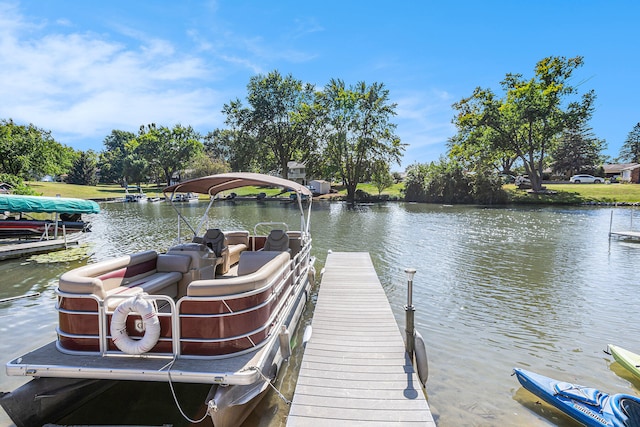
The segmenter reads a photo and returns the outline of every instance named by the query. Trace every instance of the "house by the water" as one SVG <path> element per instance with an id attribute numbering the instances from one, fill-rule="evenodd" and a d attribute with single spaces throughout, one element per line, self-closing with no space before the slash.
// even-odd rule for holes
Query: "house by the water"
<path id="1" fill-rule="evenodd" d="M 605 174 L 605 178 L 614 179 L 623 182 L 636 183 L 640 183 L 640 164 L 636 163 L 628 163 L 624 164 L 607 164 L 603 165 L 604 170 Z"/>

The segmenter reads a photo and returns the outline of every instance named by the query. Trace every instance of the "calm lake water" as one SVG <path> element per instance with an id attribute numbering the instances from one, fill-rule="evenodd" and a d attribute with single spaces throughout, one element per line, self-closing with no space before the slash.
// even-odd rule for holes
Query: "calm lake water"
<path id="1" fill-rule="evenodd" d="M 640 393 L 640 385 L 603 351 L 610 342 L 640 353 L 638 271 L 640 264 L 640 244 L 607 237 L 612 217 L 614 230 L 629 229 L 639 213 L 633 208 L 481 208 L 399 203 L 351 208 L 339 203 L 313 203 L 312 231 L 317 272 L 323 267 L 327 251 L 369 251 L 400 326 L 404 328 L 403 306 L 406 302 L 405 267 L 416 267 L 413 302 L 416 307 L 416 326 L 427 341 L 430 373 L 426 389 L 430 407 L 439 426 L 482 426 L 575 425 L 545 405 L 541 405 L 511 377 L 512 367 L 522 367 L 556 378 L 593 386 L 608 392 Z M 93 228 L 80 248 L 13 261 L 0 262 L 0 298 L 39 292 L 39 296 L 0 304 L 0 360 L 1 364 L 55 338 L 56 317 L 54 288 L 60 273 L 84 264 L 143 249 L 166 250 L 176 236 L 176 215 L 167 203 L 128 204 L 108 203 L 92 218 Z M 126 383 L 108 397 L 124 396 L 129 403 L 116 411 L 103 400 L 65 420 L 75 424 L 133 423 L 186 425 L 175 411 L 167 384 L 138 388 Z M 300 223 L 297 210 L 288 204 L 239 202 L 219 206 L 213 226 L 225 229 L 251 229 L 256 222 L 279 220 L 284 215 L 292 226 Z M 288 407 L 272 392 L 249 418 L 244 426 L 284 426 Z M 279 386 L 287 398 L 292 399 L 301 352 L 298 347 Z M 206 390 L 178 390 L 180 402 L 202 403 Z M 0 375 L 0 391 L 8 391 L 25 381 L 21 378 L 5 376 L 3 369 Z M 204 211 L 206 203 L 190 203 L 187 214 L 197 219 Z M 310 322 L 313 298 L 299 332 Z M 11 423 L 4 413 L 0 414 L 0 426 Z"/>

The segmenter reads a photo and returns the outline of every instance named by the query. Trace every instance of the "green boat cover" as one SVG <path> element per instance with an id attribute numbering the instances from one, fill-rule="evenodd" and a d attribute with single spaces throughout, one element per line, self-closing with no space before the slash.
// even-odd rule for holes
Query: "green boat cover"
<path id="1" fill-rule="evenodd" d="M 0 194 L 0 212 L 8 211 L 11 212 L 37 212 L 79 214 L 86 213 L 100 213 L 99 205 L 94 201 L 72 198 L 14 195 Z"/>

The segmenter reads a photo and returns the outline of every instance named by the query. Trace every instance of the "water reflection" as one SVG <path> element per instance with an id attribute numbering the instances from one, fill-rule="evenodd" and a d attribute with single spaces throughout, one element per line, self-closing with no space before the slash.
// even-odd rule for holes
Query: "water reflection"
<path id="1" fill-rule="evenodd" d="M 570 425 L 563 417 L 542 417 L 533 397 L 522 391 L 510 373 L 513 366 L 521 366 L 547 375 L 594 386 L 612 392 L 638 393 L 640 382 L 616 375 L 620 370 L 610 367 L 612 358 L 601 352 L 609 342 L 640 352 L 640 340 L 635 326 L 640 308 L 635 275 L 640 259 L 640 245 L 608 240 L 611 210 L 592 208 L 489 208 L 410 204 L 372 205 L 349 209 L 342 203 L 314 203 L 312 230 L 318 272 L 323 265 L 328 251 L 369 251 L 399 324 L 403 328 L 406 291 L 404 267 L 417 268 L 414 284 L 415 322 L 427 341 L 430 367 L 427 389 L 430 404 L 439 426 L 478 425 L 531 425 L 550 419 L 559 425 Z M 93 218 L 93 232 L 87 236 L 86 254 L 67 261 L 37 262 L 38 258 L 0 263 L 0 295 L 8 296 L 41 291 L 41 297 L 0 304 L 0 351 L 3 363 L 38 343 L 55 338 L 54 286 L 59 275 L 70 268 L 129 252 L 147 249 L 165 250 L 176 238 L 177 217 L 166 203 L 131 204 L 117 203 L 103 205 L 102 213 Z M 251 229 L 256 222 L 273 221 L 283 216 L 296 229 L 301 219 L 291 204 L 243 202 L 220 202 L 214 221 L 205 227 Z M 246 426 L 285 425 L 287 406 L 273 393 L 246 422 Z M 302 352 L 299 346 L 286 369 L 290 374 L 281 385 L 284 394 L 291 399 Z M 634 210 L 617 208 L 613 228 L 627 229 Z M 206 203 L 191 203 L 185 206 L 185 215 L 196 220 L 204 211 Z M 0 376 L 3 391 L 16 379 Z M 161 421 L 180 425 L 178 418 Z M 302 325 L 310 323 L 310 310 Z M 172 405 L 171 399 L 162 401 L 162 405 Z"/>

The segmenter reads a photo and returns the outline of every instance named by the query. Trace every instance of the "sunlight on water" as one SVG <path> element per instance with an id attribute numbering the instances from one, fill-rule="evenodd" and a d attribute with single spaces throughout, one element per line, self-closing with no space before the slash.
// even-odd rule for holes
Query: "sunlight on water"
<path id="1" fill-rule="evenodd" d="M 406 302 L 405 267 L 416 267 L 413 302 L 416 307 L 416 325 L 427 341 L 430 372 L 426 390 L 431 408 L 439 426 L 480 426 L 557 424 L 570 425 L 549 411 L 546 419 L 533 399 L 510 374 L 513 367 L 519 366 L 561 379 L 594 386 L 610 392 L 639 393 L 640 382 L 618 376 L 620 369 L 602 350 L 611 342 L 640 353 L 640 338 L 636 327 L 640 304 L 635 274 L 640 263 L 640 244 L 608 238 L 611 209 L 596 208 L 491 208 L 409 204 L 387 204 L 350 208 L 340 203 L 315 203 L 312 221 L 312 232 L 318 272 L 323 266 L 327 251 L 369 251 L 401 329 L 405 326 L 403 306 Z M 130 204 L 110 203 L 93 220 L 93 232 L 86 235 L 83 246 L 66 255 L 59 253 L 0 263 L 0 297 L 7 297 L 37 292 L 41 295 L 0 304 L 0 353 L 4 362 L 54 338 L 56 322 L 54 286 L 61 273 L 86 263 L 145 249 L 165 250 L 175 241 L 177 221 L 172 209 L 165 203 Z M 209 227 L 252 230 L 255 222 L 279 220 L 284 216 L 292 228 L 299 228 L 299 212 L 288 204 L 247 202 L 221 203 Z M 272 392 L 249 418 L 245 426 L 284 426 L 288 406 Z M 279 384 L 285 396 L 291 400 L 303 351 L 298 346 Z M 613 229 L 628 229 L 633 208 L 615 208 Z M 185 208 L 187 217 L 197 219 L 204 211 L 206 203 L 194 203 Z M 157 404 L 173 407 L 163 388 L 157 392 Z M 16 380 L 0 374 L 1 390 L 11 389 Z M 298 341 L 306 324 L 310 323 L 313 299 L 298 331 Z M 202 395 L 185 391 L 181 397 L 201 403 Z M 174 413 L 160 422 L 184 425 Z M 77 422 L 101 423 L 100 408 L 95 409 L 94 419 Z M 133 422 L 145 422 L 143 412 Z"/>

